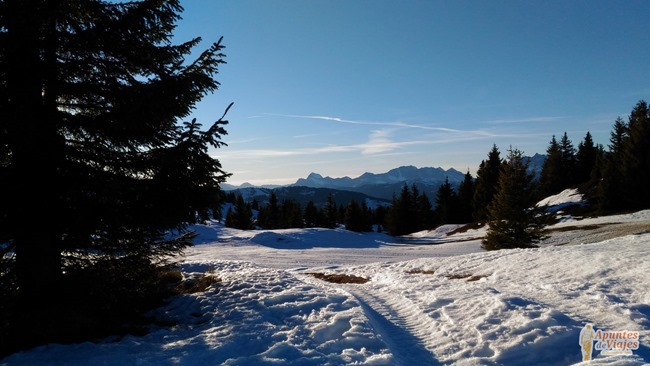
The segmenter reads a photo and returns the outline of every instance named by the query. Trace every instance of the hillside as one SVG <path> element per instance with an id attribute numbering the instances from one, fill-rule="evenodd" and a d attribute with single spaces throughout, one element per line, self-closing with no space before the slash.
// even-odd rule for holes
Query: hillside
<path id="1" fill-rule="evenodd" d="M 313 201 L 316 207 L 324 207 L 330 194 L 338 205 L 342 205 L 347 206 L 350 201 L 355 200 L 358 202 L 365 202 L 368 207 L 375 208 L 380 205 L 390 205 L 390 200 L 380 199 L 358 192 L 327 188 L 317 188 L 298 186 L 291 186 L 287 187 L 279 187 L 274 189 L 253 187 L 237 189 L 233 191 L 236 195 L 241 194 L 245 201 L 250 202 L 256 200 L 261 205 L 267 205 L 271 192 L 274 192 L 280 202 L 286 199 L 299 203 L 304 208 L 309 201 Z"/>

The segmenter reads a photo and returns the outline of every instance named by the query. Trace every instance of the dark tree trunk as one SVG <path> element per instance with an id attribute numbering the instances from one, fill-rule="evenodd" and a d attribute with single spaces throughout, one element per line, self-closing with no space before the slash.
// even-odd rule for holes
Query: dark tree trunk
<path id="1" fill-rule="evenodd" d="M 19 288 L 23 304 L 29 306 L 38 304 L 43 305 L 42 301 L 47 299 L 51 301 L 60 281 L 61 273 L 61 253 L 55 240 L 57 215 L 56 205 L 58 174 L 57 164 L 60 149 L 57 145 L 58 140 L 56 123 L 53 119 L 57 109 L 47 111 L 54 105 L 45 103 L 45 90 L 44 71 L 46 67 L 44 47 L 49 38 L 43 36 L 43 30 L 48 28 L 44 18 L 44 2 L 36 2 L 41 11 L 33 12 L 34 6 L 27 6 L 26 1 L 9 1 L 10 15 L 8 22 L 8 43 L 12 51 L 7 54 L 8 74 L 9 106 L 7 126 L 12 154 L 12 161 L 10 214 L 16 248 L 16 266 Z"/>

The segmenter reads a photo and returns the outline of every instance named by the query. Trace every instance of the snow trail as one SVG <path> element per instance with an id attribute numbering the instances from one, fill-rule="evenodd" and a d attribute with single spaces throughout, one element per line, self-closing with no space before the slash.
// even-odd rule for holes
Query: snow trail
<path id="1" fill-rule="evenodd" d="M 403 308 L 389 304 L 387 300 L 369 292 L 351 288 L 346 285 L 345 290 L 356 298 L 380 339 L 385 342 L 393 356 L 396 365 L 412 365 L 417 364 L 436 365 L 440 364 L 431 351 L 426 348 L 427 339 L 424 325 L 416 323 L 417 313 L 413 312 L 405 312 Z"/>

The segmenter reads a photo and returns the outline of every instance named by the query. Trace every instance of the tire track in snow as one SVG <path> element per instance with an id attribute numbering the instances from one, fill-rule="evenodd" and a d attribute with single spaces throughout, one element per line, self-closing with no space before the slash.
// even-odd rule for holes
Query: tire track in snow
<path id="1" fill-rule="evenodd" d="M 341 286 L 344 290 L 356 298 L 360 304 L 366 316 L 382 341 L 384 341 L 393 355 L 395 364 L 400 365 L 439 365 L 440 363 L 435 357 L 433 353 L 426 348 L 427 332 L 426 325 L 418 316 L 417 311 L 410 311 L 404 306 L 397 306 L 391 305 L 389 300 L 351 286 Z"/>

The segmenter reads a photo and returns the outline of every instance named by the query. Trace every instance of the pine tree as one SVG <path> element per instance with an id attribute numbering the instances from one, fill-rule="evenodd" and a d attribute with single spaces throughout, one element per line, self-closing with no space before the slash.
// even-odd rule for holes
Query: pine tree
<path id="1" fill-rule="evenodd" d="M 285 199 L 282 203 L 281 208 L 281 222 L 280 227 L 285 228 L 300 228 L 304 227 L 304 225 L 302 209 L 299 203 L 289 199 Z"/>
<path id="2" fill-rule="evenodd" d="M 592 173 L 596 166 L 596 162 L 599 153 L 598 148 L 594 143 L 590 132 L 587 132 L 583 141 L 578 146 L 576 157 L 576 183 L 584 183 L 590 181 L 592 176 Z"/>
<path id="3" fill-rule="evenodd" d="M 472 205 L 475 219 L 479 221 L 486 219 L 488 214 L 488 208 L 491 203 L 498 188 L 498 182 L 501 169 L 502 161 L 500 157 L 500 153 L 496 145 L 492 145 L 494 146 L 488 154 L 488 159 L 481 162 L 480 166 L 477 172 L 477 176 L 474 196 Z"/>
<path id="4" fill-rule="evenodd" d="M 522 152 L 516 149 L 511 149 L 507 158 L 507 162 L 499 179 L 499 190 L 489 208 L 489 228 L 481 247 L 487 250 L 518 248 L 531 248 L 544 237 L 543 232 L 545 217 L 542 215 L 544 208 L 534 206 L 534 194 L 533 175 L 528 172 L 528 163 L 524 161 Z"/>
<path id="5" fill-rule="evenodd" d="M 626 193 L 626 207 L 632 209 L 638 209 L 650 207 L 650 170 L 650 109 L 644 100 L 638 102 L 632 111 L 629 117 L 628 128 L 628 138 L 624 140 L 623 152 L 623 159 L 624 189 Z"/>
<path id="6" fill-rule="evenodd" d="M 546 158 L 543 164 L 539 182 L 540 184 L 541 195 L 544 196 L 555 194 L 563 190 L 565 181 L 564 176 L 566 174 L 563 170 L 562 154 L 560 146 L 553 134 L 551 141 L 550 141 L 546 151 Z"/>
<path id="7" fill-rule="evenodd" d="M 351 200 L 346 209 L 344 222 L 346 230 L 360 232 L 367 231 L 366 218 L 363 210 L 356 200 Z"/>
<path id="8" fill-rule="evenodd" d="M 432 205 L 428 197 L 425 192 L 423 192 L 415 197 L 415 202 L 416 216 L 418 224 L 414 231 L 418 231 L 430 229 L 434 226 L 434 214 L 432 209 Z"/>
<path id="9" fill-rule="evenodd" d="M 323 226 L 326 228 L 335 228 L 337 223 L 337 216 L 338 216 L 336 203 L 332 194 L 329 194 L 324 209 L 324 219 Z"/>
<path id="10" fill-rule="evenodd" d="M 615 121 L 610 137 L 609 150 L 603 159 L 601 171 L 602 178 L 597 188 L 597 201 L 598 211 L 605 213 L 623 209 L 625 200 L 624 173 L 624 152 L 625 144 L 628 138 L 628 125 L 619 116 Z"/>
<path id="11" fill-rule="evenodd" d="M 305 208 L 303 217 L 304 221 L 305 227 L 310 228 L 319 226 L 321 221 L 320 215 L 319 211 L 311 199 L 307 204 Z"/>
<path id="12" fill-rule="evenodd" d="M 368 232 L 372 232 L 373 230 L 373 215 L 374 217 L 373 210 L 365 203 L 367 202 L 362 202 L 361 205 L 361 209 L 363 217 L 363 229 L 362 231 Z"/>
<path id="13" fill-rule="evenodd" d="M 0 242 L 11 242 L 15 251 L 17 279 L 23 305 L 40 307 L 32 314 L 40 314 L 44 303 L 63 302 L 59 294 L 64 278 L 70 278 L 75 270 L 130 263 L 113 274 L 126 279 L 114 284 L 144 288 L 146 280 L 127 282 L 128 275 L 150 276 L 145 270 L 178 252 L 190 243 L 191 235 L 186 234 L 187 224 L 205 218 L 219 203 L 220 184 L 227 177 L 218 161 L 208 155 L 208 146 L 222 147 L 221 136 L 225 134 L 223 117 L 204 130 L 196 120 L 179 125 L 205 94 L 216 90 L 219 84 L 213 78 L 223 60 L 221 42 L 216 43 L 192 61 L 187 58 L 199 42 L 199 38 L 177 45 L 172 44 L 172 31 L 182 9 L 178 0 L 115 3 L 95 0 L 5 0 L 0 3 L 0 152 L 4 157 L 0 169 L 2 210 L 0 217 Z M 48 218 L 39 225 L 33 225 L 38 206 L 38 216 Z M 42 317 L 35 316 L 31 321 L 38 324 Z M 182 233 L 170 239 L 169 232 Z"/>
<path id="14" fill-rule="evenodd" d="M 443 225 L 457 222 L 457 196 L 447 177 L 445 181 L 439 188 L 436 195 L 436 206 L 434 213 L 437 225 Z"/>
<path id="15" fill-rule="evenodd" d="M 267 229 L 277 229 L 281 227 L 281 217 L 280 206 L 275 192 L 271 190 L 269 198 L 269 202 L 265 208 L 260 213 L 261 217 L 259 219 L 261 226 Z"/>
<path id="16" fill-rule="evenodd" d="M 234 211 L 229 209 L 225 224 L 226 226 L 242 230 L 249 230 L 254 229 L 252 212 L 250 204 L 246 203 L 241 195 L 238 195 L 235 206 Z"/>
<path id="17" fill-rule="evenodd" d="M 576 151 L 573 145 L 566 132 L 565 131 L 562 138 L 560 141 L 559 145 L 561 157 L 561 171 L 563 172 L 560 190 L 563 190 L 570 187 L 575 183 L 576 179 L 575 175 L 576 163 Z"/>
<path id="18" fill-rule="evenodd" d="M 468 223 L 473 220 L 472 209 L 472 202 L 474 194 L 475 188 L 475 182 L 473 177 L 468 170 L 464 177 L 464 179 L 461 183 L 458 189 L 458 198 L 457 202 L 458 206 L 458 223 Z"/>
<path id="19" fill-rule="evenodd" d="M 404 185 L 400 193 L 399 197 L 394 197 L 392 204 L 387 214 L 386 221 L 386 230 L 392 235 L 396 236 L 408 234 L 417 231 L 418 227 L 417 212 L 414 198 L 411 191 L 407 185 Z"/>

